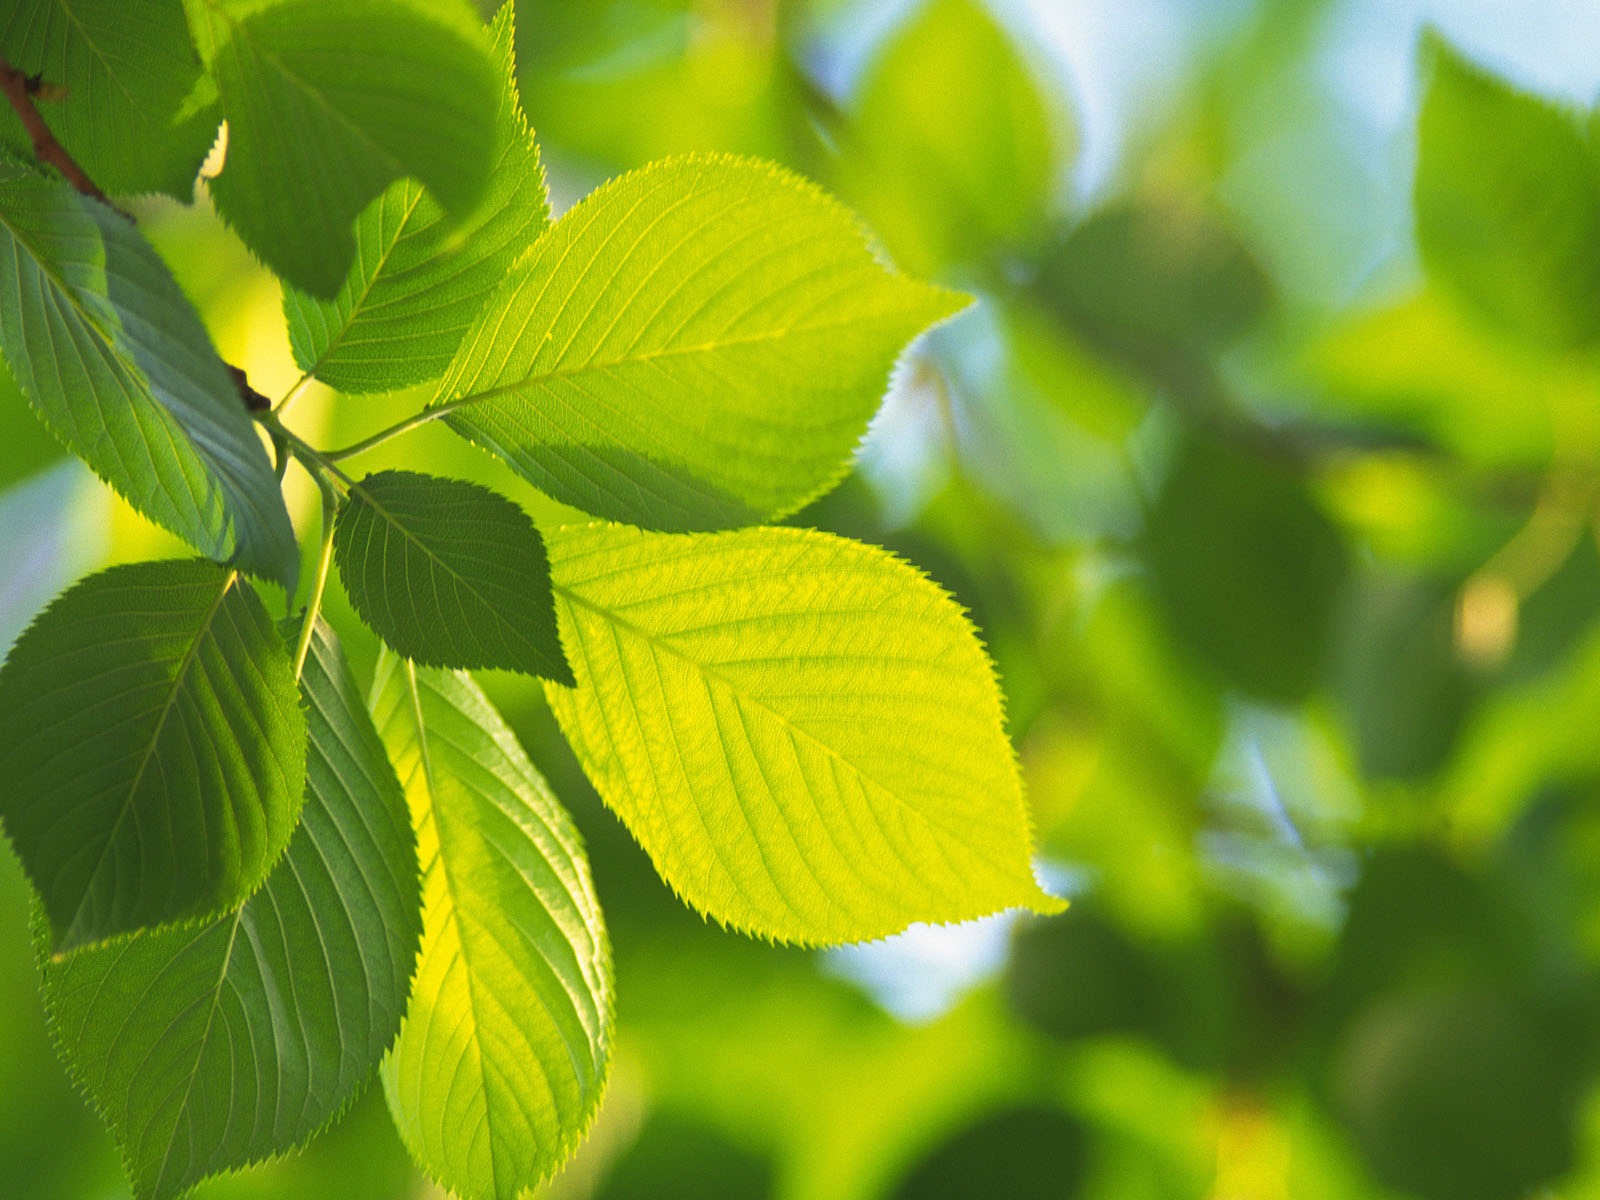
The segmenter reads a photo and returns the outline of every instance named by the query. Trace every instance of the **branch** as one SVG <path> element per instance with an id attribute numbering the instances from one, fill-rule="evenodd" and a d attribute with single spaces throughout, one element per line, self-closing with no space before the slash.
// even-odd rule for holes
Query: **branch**
<path id="1" fill-rule="evenodd" d="M 54 166 L 76 190 L 101 202 L 131 220 L 131 216 L 116 207 L 109 198 L 62 146 L 43 119 L 33 101 L 33 96 L 43 86 L 38 76 L 29 76 L 0 56 L 0 88 L 31 138 L 34 152 L 39 161 Z"/>
<path id="2" fill-rule="evenodd" d="M 94 199 L 130 222 L 135 221 L 132 214 L 116 206 L 58 140 L 43 119 L 33 100 L 34 95 L 48 89 L 39 76 L 30 76 L 0 56 L 0 89 L 30 136 L 36 159 L 54 167 L 76 191 Z M 224 362 L 243 406 L 253 414 L 271 411 L 271 401 L 251 386 L 243 369 Z"/>

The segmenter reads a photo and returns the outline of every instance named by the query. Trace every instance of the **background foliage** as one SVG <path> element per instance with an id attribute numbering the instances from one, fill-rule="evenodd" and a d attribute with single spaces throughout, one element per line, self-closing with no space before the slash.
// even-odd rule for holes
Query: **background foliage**
<path id="1" fill-rule="evenodd" d="M 582 828 L 614 945 L 619 1030 L 610 1093 L 591 1141 L 549 1191 L 557 1196 L 896 1197 L 1495 1197 L 1600 1195 L 1600 747 L 1589 728 L 1600 701 L 1600 363 L 1599 21 L 1586 4 L 1481 5 L 1272 0 L 1215 5 L 727 0 L 523 1 L 516 30 L 521 92 L 560 211 L 620 170 L 674 153 L 735 151 L 772 157 L 826 184 L 869 222 L 902 267 L 981 298 L 908 357 L 851 480 L 790 520 L 901 551 L 969 606 L 999 665 L 1035 829 L 1069 914 L 990 921 L 839 952 L 781 950 L 724 935 L 685 910 L 586 784 L 536 683 L 493 672 L 484 681 Z M 89 569 L 183 552 L 64 457 L 17 396 L 0 404 L 0 638 L 9 643 L 46 599 Z M 24 1199 L 124 1194 L 115 1151 L 53 1058 L 40 1009 L 21 873 L 7 854 L 0 876 L 0 1175 Z M 273 396 L 290 386 L 339 314 L 304 298 L 286 336 L 277 289 L 212 214 L 154 199 L 137 211 L 227 357 Z M 200 1197 L 426 1195 L 374 1090 L 308 1153 L 202 1187 Z M 435 427 L 417 433 L 431 473 L 488 480 L 488 460 Z M 385 417 L 312 394 L 300 411 L 338 445 L 370 433 Z M 257 188 L 216 199 L 237 223 L 271 220 L 270 161 Z M 544 525 L 567 511 L 525 487 L 515 498 Z M 371 678 L 377 645 L 349 637 L 354 677 Z M 108 142 L 103 172 L 153 171 Z M 504 154 L 523 154 L 520 126 L 502 113 Z M 433 209 L 417 217 L 419 247 L 438 237 Z M 463 264 L 462 288 L 503 272 Z"/>

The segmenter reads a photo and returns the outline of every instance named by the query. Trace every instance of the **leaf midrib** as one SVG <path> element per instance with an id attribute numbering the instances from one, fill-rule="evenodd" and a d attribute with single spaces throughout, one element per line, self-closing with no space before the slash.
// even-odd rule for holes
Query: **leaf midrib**
<path id="1" fill-rule="evenodd" d="M 376 286 L 389 260 L 402 240 L 416 210 L 426 192 L 420 183 L 412 182 L 415 193 L 397 225 L 395 235 L 383 249 L 371 273 L 366 280 L 359 295 L 352 298 L 351 305 L 339 330 L 329 338 L 328 343 L 310 367 L 306 368 L 306 373 L 315 377 L 342 345 Z"/>
<path id="2" fill-rule="evenodd" d="M 387 509 L 376 501 L 368 490 L 360 483 L 351 483 L 350 491 L 359 495 L 364 503 L 447 574 L 483 605 L 500 624 L 516 632 L 516 627 L 499 614 L 497 606 L 483 595 L 470 580 L 449 565 Z M 537 648 L 537 644 L 529 639 L 529 643 Z M 541 653 L 540 658 L 547 657 Z"/>
<path id="3" fill-rule="evenodd" d="M 536 388 L 552 381 L 579 376 L 591 372 L 602 373 L 637 364 L 697 354 L 717 353 L 725 350 L 776 342 L 793 335 L 806 335 L 854 325 L 870 317 L 885 318 L 916 313 L 920 307 L 908 304 L 888 307 L 872 313 L 808 323 L 798 323 L 748 336 L 672 347 L 604 360 L 596 359 L 571 367 L 529 374 L 518 379 L 430 405 L 428 409 L 441 415 L 529 388 Z"/>
<path id="4" fill-rule="evenodd" d="M 126 797 L 89 875 L 91 885 L 100 873 L 124 822 L 132 810 L 145 773 L 154 757 L 155 750 L 190 669 L 198 656 L 200 646 L 206 639 L 212 624 L 226 597 L 238 579 L 238 570 L 228 570 L 217 593 L 200 622 L 193 637 L 180 660 L 133 779 L 128 788 Z M 66 932 L 72 933 L 81 919 L 90 896 L 87 890 Z"/>
<path id="5" fill-rule="evenodd" d="M 740 687 L 716 669 L 692 657 L 663 637 L 647 630 L 619 615 L 614 610 L 591 601 L 552 579 L 552 590 L 572 603 L 582 606 L 607 621 L 688 664 L 701 674 L 725 687 L 733 695 L 747 700 L 752 706 L 769 715 L 787 731 L 822 750 L 827 756 L 879 790 L 926 827 L 937 828 L 927 815 L 895 790 L 885 785 L 838 750 L 773 708 L 761 698 Z"/>
<path id="6" fill-rule="evenodd" d="M 456 888 L 448 864 L 448 856 L 444 851 L 444 836 L 432 757 L 428 742 L 428 725 L 424 716 L 415 664 L 405 658 L 404 666 L 413 719 L 416 723 L 418 751 L 428 795 L 429 810 L 435 825 L 435 837 L 439 844 L 436 859 L 451 909 L 446 919 L 454 928 L 465 970 L 467 1001 L 474 1027 L 473 1054 L 484 1102 L 485 1123 L 489 1130 L 490 1150 L 490 1174 L 495 1194 L 499 1195 L 498 1161 L 494 1152 L 493 1105 L 490 1100 L 488 1075 L 481 1052 L 476 1046 L 476 1030 L 482 1025 L 464 927 L 458 917 L 459 907 Z"/>

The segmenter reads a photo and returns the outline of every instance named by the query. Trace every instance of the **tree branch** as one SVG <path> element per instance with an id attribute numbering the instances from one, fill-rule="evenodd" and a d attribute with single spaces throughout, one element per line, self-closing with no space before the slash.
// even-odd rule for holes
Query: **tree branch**
<path id="1" fill-rule="evenodd" d="M 54 167 L 76 191 L 94 199 L 130 222 L 134 221 L 133 215 L 117 206 L 59 142 L 37 109 L 32 97 L 47 88 L 39 76 L 30 76 L 0 56 L 0 90 L 30 136 L 35 156 L 41 162 Z M 242 405 L 253 414 L 271 411 L 271 401 L 251 386 L 243 369 L 224 362 Z"/>
<path id="2" fill-rule="evenodd" d="M 35 155 L 39 161 L 54 166 L 76 190 L 101 202 L 131 220 L 131 216 L 119 209 L 63 147 L 43 119 L 33 101 L 33 95 L 42 88 L 39 77 L 28 75 L 0 56 L 0 89 L 17 115 L 31 139 Z"/>

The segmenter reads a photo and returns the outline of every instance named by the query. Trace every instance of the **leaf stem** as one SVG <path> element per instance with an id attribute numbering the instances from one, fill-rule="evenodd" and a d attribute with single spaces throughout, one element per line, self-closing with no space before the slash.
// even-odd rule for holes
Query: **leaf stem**
<path id="1" fill-rule="evenodd" d="M 339 455 L 321 452 L 282 424 L 275 413 L 258 414 L 257 419 L 271 434 L 282 439 L 293 456 L 301 461 L 321 487 L 328 482 L 344 490 L 357 486 L 354 480 L 336 465 L 334 460 Z"/>
<path id="2" fill-rule="evenodd" d="M 321 497 L 322 519 L 322 534 L 317 565 L 300 632 L 294 659 L 294 672 L 297 680 L 302 675 L 330 573 L 338 499 L 331 481 L 327 475 L 318 473 L 317 480 Z"/>
<path id="3" fill-rule="evenodd" d="M 327 452 L 325 458 L 330 463 L 344 460 L 375 448 L 405 433 L 446 415 L 448 408 L 441 407 L 427 409 L 348 446 Z"/>
<path id="4" fill-rule="evenodd" d="M 40 81 L 13 65 L 4 58 L 0 58 L 0 90 L 28 134 L 37 160 L 54 167 L 74 189 L 99 201 L 131 221 L 131 216 L 116 207 L 107 195 L 61 145 L 34 105 L 32 95 L 40 89 Z"/>
<path id="5" fill-rule="evenodd" d="M 313 377 L 312 372 L 308 371 L 300 376 L 271 410 L 274 415 L 281 417 L 296 400 L 301 396 Z"/>

